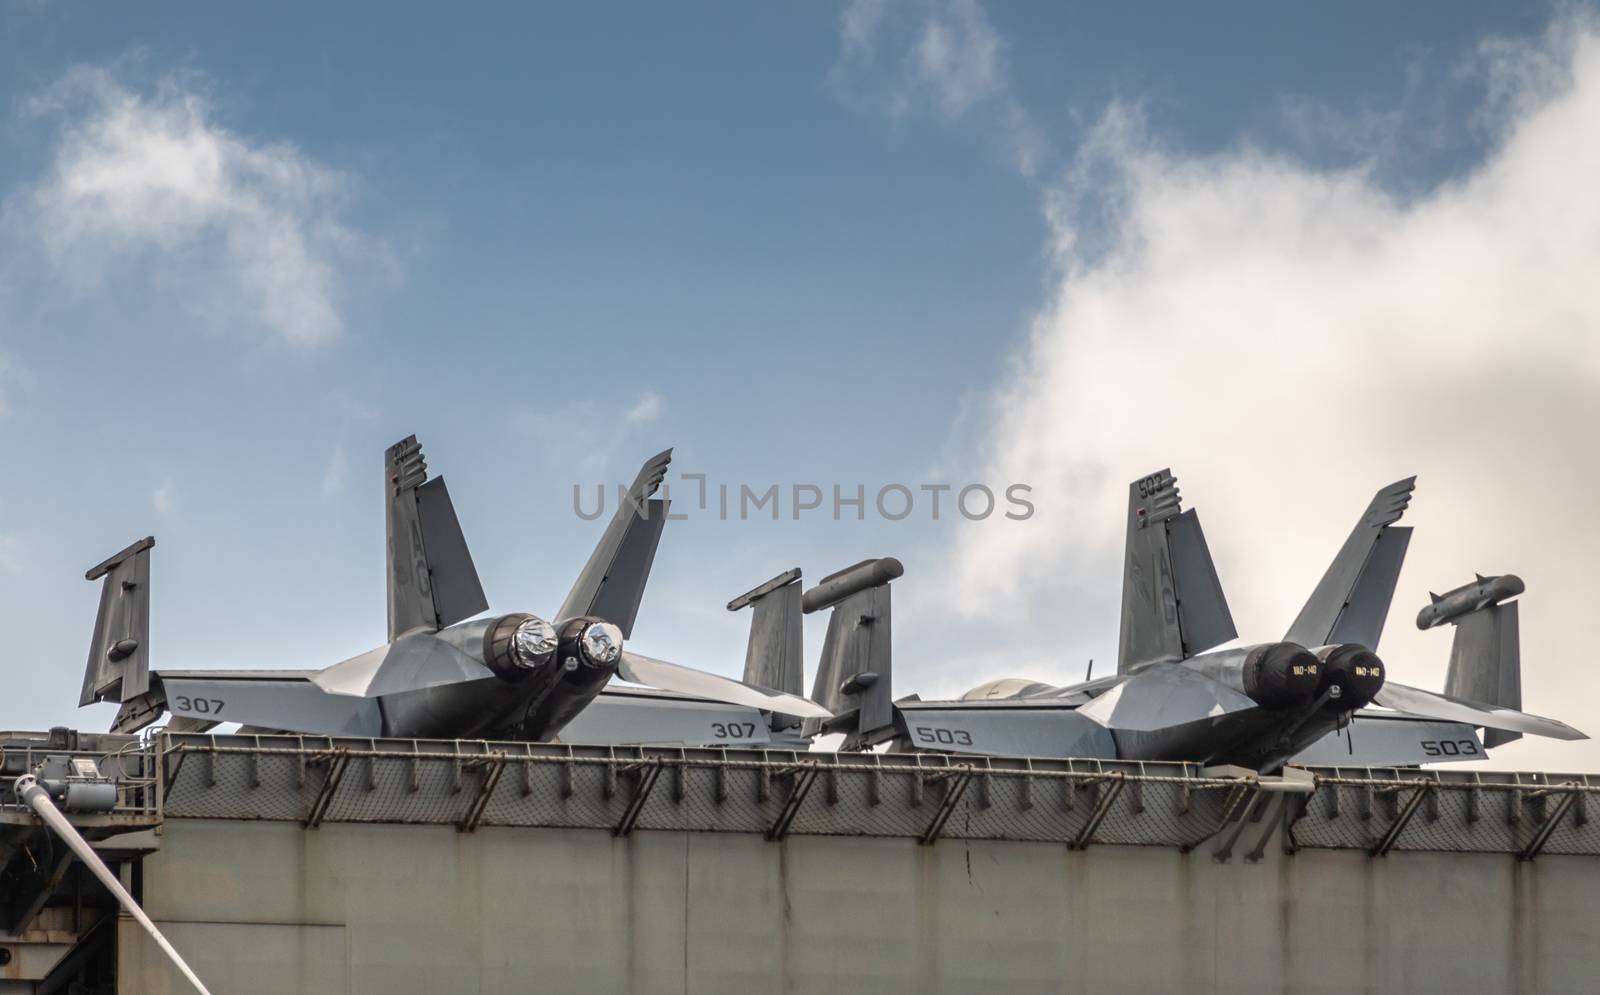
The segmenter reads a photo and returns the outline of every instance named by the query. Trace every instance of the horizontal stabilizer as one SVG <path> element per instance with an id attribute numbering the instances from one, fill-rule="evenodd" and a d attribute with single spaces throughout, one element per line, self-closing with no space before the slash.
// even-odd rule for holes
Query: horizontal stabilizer
<path id="1" fill-rule="evenodd" d="M 1390 682 L 1385 683 L 1374 700 L 1378 706 L 1420 717 L 1442 719 L 1490 729 L 1532 734 L 1562 740 L 1587 739 L 1587 735 L 1563 722 L 1493 705 L 1482 704 Z"/>
<path id="2" fill-rule="evenodd" d="M 1409 505 L 1416 480 L 1415 476 L 1390 484 L 1375 495 L 1285 636 L 1286 641 L 1313 648 L 1338 643 L 1355 643 L 1372 650 L 1377 648 L 1410 536 L 1410 530 L 1392 528 Z"/>
<path id="3" fill-rule="evenodd" d="M 645 745 L 690 746 L 710 745 L 767 746 L 773 741 L 768 724 L 759 710 L 746 706 L 612 686 L 605 687 L 559 734 L 559 742 L 570 745 Z"/>
<path id="4" fill-rule="evenodd" d="M 307 680 L 271 680 L 212 678 L 177 678 L 161 675 L 167 707 L 173 715 L 190 720 L 236 722 L 262 728 L 314 734 L 373 737 L 383 735 L 382 712 L 376 700 L 329 694 Z"/>
<path id="5" fill-rule="evenodd" d="M 1465 723 L 1357 712 L 1348 728 L 1330 732 L 1288 761 L 1296 766 L 1398 767 L 1434 763 L 1485 759 L 1484 746 L 1473 726 Z"/>
<path id="6" fill-rule="evenodd" d="M 985 755 L 1116 759 L 1117 753 L 1115 738 L 1105 727 L 1064 704 L 1002 709 L 954 702 L 903 703 L 899 709 L 906 742 L 917 750 Z"/>
<path id="7" fill-rule="evenodd" d="M 832 712 L 805 698 L 751 685 L 728 678 L 659 660 L 624 650 L 617 672 L 618 677 L 624 681 L 783 714 L 809 718 L 832 718 Z"/>

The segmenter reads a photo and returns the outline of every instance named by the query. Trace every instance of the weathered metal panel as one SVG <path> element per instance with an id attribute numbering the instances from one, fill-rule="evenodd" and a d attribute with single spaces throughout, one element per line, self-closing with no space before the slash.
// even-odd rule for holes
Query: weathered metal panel
<path id="1" fill-rule="evenodd" d="M 348 932 L 343 925 L 260 921 L 232 922 L 158 920 L 158 927 L 185 956 L 193 969 L 212 991 L 232 995 L 283 995 L 286 991 L 304 995 L 339 995 L 351 991 Z M 175 970 L 170 961 L 137 925 L 126 918 L 119 921 L 117 974 L 119 991 L 158 995 L 192 995 L 193 989 Z"/>
<path id="2" fill-rule="evenodd" d="M 490 828 L 464 835 L 449 828 L 339 824 L 308 832 L 291 823 L 169 820 L 165 847 L 144 862 L 145 903 L 162 922 L 229 922 L 182 946 L 229 968 L 227 991 L 473 992 L 667 992 L 916 993 L 1010 991 L 1340 992 L 1580 991 L 1600 975 L 1600 920 L 1592 914 L 1600 861 L 1569 857 L 1519 863 L 1502 855 L 1410 854 L 1377 861 L 1358 851 L 1318 851 L 1289 856 L 1269 847 L 1261 863 L 1217 863 L 1206 851 L 945 840 L 931 847 L 889 838 L 793 837 L 775 844 L 753 835 L 653 832 L 622 839 L 591 831 Z M 343 926 L 349 950 L 282 939 L 303 926 Z M 152 963 L 126 991 L 172 991 Z M 324 987 L 290 980 L 336 976 L 348 955 L 348 985 Z"/>
<path id="3" fill-rule="evenodd" d="M 535 744 L 307 737 L 169 735 L 147 749 L 123 738 L 90 749 L 122 774 L 122 812 L 78 819 L 161 821 L 162 849 L 142 858 L 143 901 L 218 990 L 389 993 L 453 991 L 883 992 L 1050 991 L 1579 991 L 1600 975 L 1600 830 L 1587 809 L 1600 781 L 1590 775 L 1356 768 L 1289 769 L 1282 778 L 1185 764 L 938 755 L 815 754 L 783 750 L 565 747 Z M 122 991 L 180 990 L 132 935 L 123 937 Z M 38 736 L 5 753 L 8 768 L 50 748 Z M 0 822 L 26 827 L 0 792 Z"/>

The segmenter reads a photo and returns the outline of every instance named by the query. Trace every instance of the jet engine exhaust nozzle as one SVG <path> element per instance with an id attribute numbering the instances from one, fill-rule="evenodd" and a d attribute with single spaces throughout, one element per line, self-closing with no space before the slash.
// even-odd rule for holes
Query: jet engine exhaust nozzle
<path id="1" fill-rule="evenodd" d="M 1327 707 L 1340 712 L 1354 711 L 1372 702 L 1383 686 L 1385 670 L 1382 661 L 1374 652 L 1358 644 L 1343 644 L 1320 648 L 1316 654 L 1321 663 L 1321 678 L 1317 694 L 1334 690 Z"/>
<path id="2" fill-rule="evenodd" d="M 517 613 L 504 616 L 494 622 L 484 633 L 483 662 L 501 678 L 510 681 L 521 681 L 531 672 L 548 666 L 555 657 L 558 641 L 555 629 L 547 622 L 537 616 L 525 613 Z"/>
<path id="3" fill-rule="evenodd" d="M 558 643 L 555 656 L 562 670 L 568 672 L 581 670 L 587 673 L 601 671 L 610 674 L 615 672 L 621 660 L 624 639 L 620 628 L 613 623 L 592 617 L 579 617 L 562 622 L 558 629 Z"/>
<path id="4" fill-rule="evenodd" d="M 611 667 L 617 663 L 622 653 L 623 637 L 619 627 L 609 622 L 600 621 L 591 623 L 582 629 L 578 637 L 578 649 L 585 662 L 592 666 Z"/>
<path id="5" fill-rule="evenodd" d="M 1317 657 L 1305 648 L 1295 643 L 1285 642 L 1254 647 L 1245 658 L 1243 669 L 1243 691 L 1260 706 L 1269 709 L 1285 709 L 1307 704 L 1313 701 L 1318 692 L 1320 666 Z"/>

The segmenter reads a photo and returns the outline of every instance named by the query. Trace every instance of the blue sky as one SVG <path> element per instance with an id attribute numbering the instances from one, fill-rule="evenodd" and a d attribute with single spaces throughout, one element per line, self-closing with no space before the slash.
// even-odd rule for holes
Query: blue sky
<path id="1" fill-rule="evenodd" d="M 1260 168 L 1263 217 L 1284 203 L 1300 233 L 1281 243 L 1218 245 L 1219 258 L 1272 257 L 1303 239 L 1319 202 L 1351 220 L 1331 240 L 1385 246 L 1491 179 L 1540 109 L 1582 91 L 1590 31 L 1582 10 L 1506 4 L 1147 6 L 920 4 L 483 6 L 466 13 L 425 5 L 81 5 L 13 0 L 0 5 L 0 401 L 8 471 L 0 481 L 0 600 L 10 621 L 0 728 L 79 722 L 72 709 L 96 593 L 80 571 L 138 536 L 155 532 L 154 658 L 170 666 L 319 666 L 373 645 L 382 635 L 381 449 L 413 432 L 451 489 L 495 607 L 551 611 L 598 531 L 571 513 L 571 485 L 626 479 L 646 455 L 676 445 L 678 469 L 734 484 L 1033 483 L 1038 519 L 722 522 L 703 514 L 670 528 L 635 641 L 646 652 L 735 673 L 745 624 L 720 608 L 729 597 L 797 563 L 813 578 L 867 555 L 902 556 L 900 689 L 947 693 L 1014 670 L 1063 679 L 1114 653 L 1120 489 L 1150 463 L 1197 467 L 1209 517 L 1251 499 L 1229 467 L 1271 468 L 1282 440 L 1251 433 L 1267 417 L 1171 390 L 1168 411 L 1058 410 L 1051 401 L 1103 362 L 1107 397 L 1139 397 L 1168 354 L 1083 353 L 1083 301 L 1104 292 L 1106 313 L 1152 315 L 1168 290 L 1128 291 L 1162 268 L 1129 245 L 1188 245 L 1164 224 L 1140 226 L 1142 206 L 1174 202 L 1239 212 L 1219 230 L 1244 230 L 1261 219 L 1227 177 Z M 1438 412 L 1416 410 L 1390 421 L 1416 433 L 1342 430 L 1327 457 L 1352 477 L 1307 505 L 1304 548 L 1240 527 L 1211 541 L 1246 616 L 1279 627 L 1278 587 L 1298 603 L 1371 491 L 1434 457 L 1458 491 L 1423 492 L 1445 521 L 1479 522 L 1519 503 L 1515 493 L 1474 505 L 1459 496 L 1497 465 L 1475 449 L 1439 454 L 1426 435 Z M 1214 334 L 1220 392 L 1247 395 L 1254 362 L 1275 349 Z M 1137 445 L 1091 444 L 1050 420 L 1149 422 Z M 1444 647 L 1429 642 L 1412 684 L 1441 674 Z M 1280 472 L 1308 480 L 1329 469 L 1291 453 Z M 1466 579 L 1417 575 L 1401 598 Z M 1445 404 L 1475 398 L 1472 372 Z M 997 620 L 1030 637 L 992 640 Z M 1547 413 L 1567 427 L 1593 409 Z M 1505 535 L 1508 560 L 1533 539 Z M 1167 431 L 1176 420 L 1212 436 Z"/>

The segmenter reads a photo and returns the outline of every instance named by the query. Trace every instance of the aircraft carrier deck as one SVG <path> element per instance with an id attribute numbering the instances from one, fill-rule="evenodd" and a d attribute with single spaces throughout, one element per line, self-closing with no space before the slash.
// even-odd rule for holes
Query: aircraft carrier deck
<path id="1" fill-rule="evenodd" d="M 89 756 L 121 782 L 115 813 L 73 817 L 209 986 L 219 993 L 686 992 L 1267 991 L 1592 991 L 1600 974 L 1600 827 L 1587 816 L 1600 776 L 1321 768 L 1266 779 L 1240 769 L 1174 764 L 706 749 L 591 748 L 503 743 L 168 734 L 140 741 L 62 733 L 11 736 L 0 764 L 0 992 L 187 992 L 186 982 L 9 793 L 10 781 L 48 755 Z"/>

